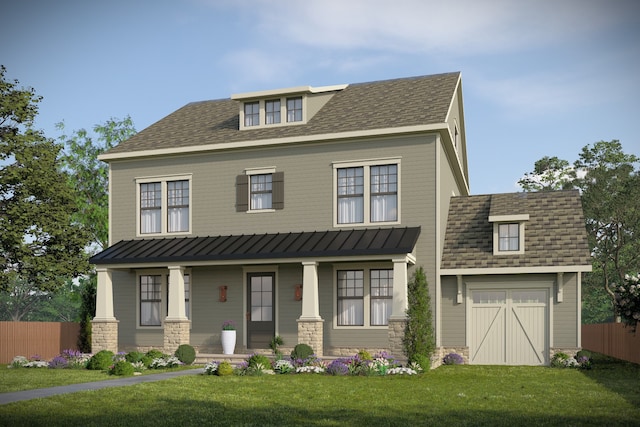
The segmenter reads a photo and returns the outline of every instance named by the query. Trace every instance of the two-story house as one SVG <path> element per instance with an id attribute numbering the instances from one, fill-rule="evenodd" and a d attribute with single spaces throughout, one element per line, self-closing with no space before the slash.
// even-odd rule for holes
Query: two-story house
<path id="1" fill-rule="evenodd" d="M 190 103 L 100 156 L 110 168 L 110 247 L 92 258 L 98 273 L 97 309 L 93 324 L 93 351 L 160 348 L 170 352 L 183 342 L 193 345 L 200 353 L 220 353 L 221 324 L 228 320 L 236 322 L 239 352 L 265 349 L 276 334 L 290 347 L 304 341 L 320 355 L 352 355 L 360 349 L 386 350 L 401 358 L 408 281 L 415 266 L 422 266 L 427 274 L 436 328 L 436 343 L 441 352 L 455 349 L 473 363 L 546 364 L 554 348 L 573 349 L 580 347 L 580 274 L 590 267 L 579 197 L 574 193 L 544 193 L 550 201 L 539 209 L 537 195 L 529 195 L 527 203 L 508 195 L 470 196 L 460 72 L 329 87 L 302 87 L 237 94 L 228 99 Z M 540 358 L 500 356 L 500 351 L 521 346 L 529 334 L 537 334 L 533 351 Z M 511 335 L 519 314 L 504 314 L 509 310 L 528 313 L 533 326 L 522 327 L 516 340 Z M 563 247 L 554 260 L 543 257 L 551 248 L 529 246 L 531 238 Z M 570 232 L 565 241 L 554 231 L 556 216 L 569 213 L 570 220 L 561 222 Z M 496 329 L 489 308 L 504 326 Z M 540 261 L 532 264 L 528 260 L 534 252 Z"/>

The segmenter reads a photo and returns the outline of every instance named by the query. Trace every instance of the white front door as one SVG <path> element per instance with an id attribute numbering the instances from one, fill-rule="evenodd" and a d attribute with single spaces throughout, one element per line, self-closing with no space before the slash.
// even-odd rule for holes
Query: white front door
<path id="1" fill-rule="evenodd" d="M 470 363 L 477 364 L 536 365 L 547 365 L 548 345 L 549 340 L 548 331 L 548 289 L 476 289 L 471 291 L 470 346 Z"/>

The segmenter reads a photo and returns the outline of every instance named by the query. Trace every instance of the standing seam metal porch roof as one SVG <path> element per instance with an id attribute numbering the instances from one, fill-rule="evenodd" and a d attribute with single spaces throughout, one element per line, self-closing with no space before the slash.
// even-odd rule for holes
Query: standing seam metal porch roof
<path id="1" fill-rule="evenodd" d="M 91 263 L 99 265 L 169 262 L 182 263 L 204 261 L 247 260 L 281 258 L 315 258 L 336 256 L 387 255 L 412 253 L 420 233 L 420 227 L 406 227 L 404 228 L 388 228 L 265 234 L 217 236 L 210 237 L 189 237 L 125 240 L 119 242 L 91 258 Z"/>

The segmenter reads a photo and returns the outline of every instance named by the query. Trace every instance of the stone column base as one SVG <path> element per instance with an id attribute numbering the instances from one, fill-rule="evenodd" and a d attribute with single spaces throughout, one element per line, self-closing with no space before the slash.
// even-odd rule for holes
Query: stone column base
<path id="1" fill-rule="evenodd" d="M 404 338 L 404 332 L 406 323 L 406 319 L 389 319 L 388 324 L 388 337 L 389 354 L 398 360 L 402 360 L 406 359 L 404 352 L 403 340 Z"/>
<path id="2" fill-rule="evenodd" d="M 111 320 L 94 320 L 91 321 L 92 326 L 91 343 L 91 350 L 94 354 L 102 350 L 108 350 L 114 353 L 118 353 L 118 325 L 119 321 L 115 319 Z"/>
<path id="3" fill-rule="evenodd" d="M 323 357 L 323 327 L 324 319 L 298 319 L 298 343 L 303 343 L 308 345 L 314 350 L 316 357 Z"/>
<path id="4" fill-rule="evenodd" d="M 188 320 L 169 320 L 165 319 L 164 324 L 164 353 L 172 355 L 181 344 L 190 344 L 190 328 L 191 322 Z"/>

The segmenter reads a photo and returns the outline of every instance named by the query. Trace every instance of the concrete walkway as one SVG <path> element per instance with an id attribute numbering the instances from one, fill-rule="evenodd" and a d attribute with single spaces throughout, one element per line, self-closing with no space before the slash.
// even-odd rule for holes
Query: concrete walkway
<path id="1" fill-rule="evenodd" d="M 97 390 L 110 387 L 119 387 L 133 385 L 142 383 L 159 381 L 187 375 L 203 374 L 203 368 L 192 369 L 156 374 L 142 375 L 115 379 L 62 386 L 5 393 L 0 393 L 0 405 L 21 401 L 47 397 L 62 394 L 91 390 Z"/>

